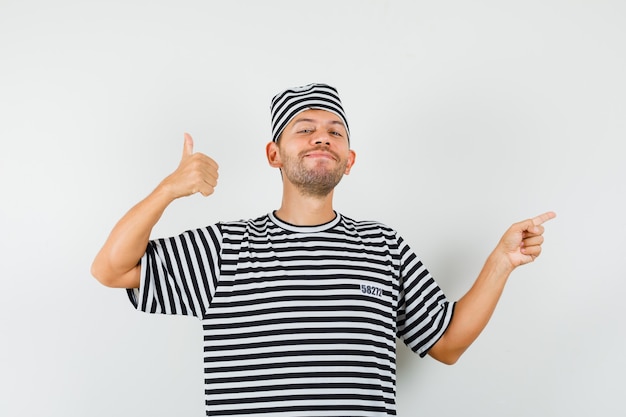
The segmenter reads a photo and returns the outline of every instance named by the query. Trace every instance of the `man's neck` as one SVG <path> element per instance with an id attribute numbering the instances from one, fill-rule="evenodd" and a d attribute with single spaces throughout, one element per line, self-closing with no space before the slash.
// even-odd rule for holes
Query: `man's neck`
<path id="1" fill-rule="evenodd" d="M 333 208 L 332 203 L 333 192 L 323 197 L 303 195 L 298 192 L 288 192 L 284 191 L 281 207 L 274 213 L 278 218 L 290 224 L 301 226 L 312 226 L 327 223 L 333 220 L 336 215 Z"/>

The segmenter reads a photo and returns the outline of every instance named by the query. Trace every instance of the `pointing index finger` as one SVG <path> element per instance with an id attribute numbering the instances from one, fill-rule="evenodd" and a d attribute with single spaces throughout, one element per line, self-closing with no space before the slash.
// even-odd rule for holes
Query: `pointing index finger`
<path id="1" fill-rule="evenodd" d="M 532 223 L 536 226 L 540 225 L 556 217 L 556 213 L 549 211 L 533 218 Z"/>

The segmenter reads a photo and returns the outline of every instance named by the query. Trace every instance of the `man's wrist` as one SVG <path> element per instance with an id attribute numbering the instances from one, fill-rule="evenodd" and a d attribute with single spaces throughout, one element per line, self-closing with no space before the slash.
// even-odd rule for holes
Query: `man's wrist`
<path id="1" fill-rule="evenodd" d="M 507 254 L 499 251 L 496 249 L 491 253 L 487 259 L 487 264 L 489 265 L 489 269 L 493 271 L 496 275 L 508 277 L 515 268 Z"/>

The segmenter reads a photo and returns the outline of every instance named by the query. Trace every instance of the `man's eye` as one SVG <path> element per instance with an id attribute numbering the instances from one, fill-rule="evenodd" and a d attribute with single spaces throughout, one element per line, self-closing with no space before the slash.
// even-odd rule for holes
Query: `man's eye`
<path id="1" fill-rule="evenodd" d="M 310 133 L 314 130 L 310 129 L 303 129 L 298 132 L 299 133 Z"/>
<path id="2" fill-rule="evenodd" d="M 343 135 L 339 132 L 335 131 L 331 131 L 330 134 L 332 135 L 341 137 Z"/>

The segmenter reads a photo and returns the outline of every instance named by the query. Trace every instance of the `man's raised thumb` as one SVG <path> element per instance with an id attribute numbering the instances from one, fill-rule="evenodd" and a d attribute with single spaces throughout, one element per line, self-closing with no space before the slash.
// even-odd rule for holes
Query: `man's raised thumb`
<path id="1" fill-rule="evenodd" d="M 184 146 L 183 151 L 182 158 L 185 159 L 193 154 L 193 140 L 190 134 L 186 133 L 184 133 Z"/>

